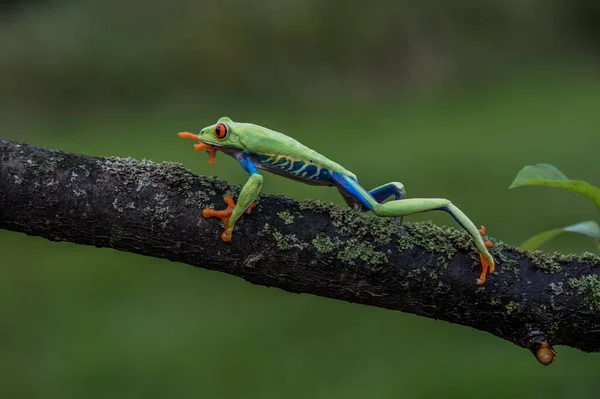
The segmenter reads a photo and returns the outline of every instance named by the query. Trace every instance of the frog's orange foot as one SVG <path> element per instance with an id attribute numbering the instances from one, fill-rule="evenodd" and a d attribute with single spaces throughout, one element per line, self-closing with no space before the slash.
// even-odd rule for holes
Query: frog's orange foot
<path id="1" fill-rule="evenodd" d="M 209 164 L 214 166 L 215 164 L 216 148 L 210 145 L 205 143 L 200 142 L 194 145 L 194 149 L 199 152 L 206 149 L 209 154 Z M 195 140 L 199 140 L 199 135 L 188 132 L 178 132 L 179 137 L 191 139 Z"/>
<path id="2" fill-rule="evenodd" d="M 494 273 L 495 269 L 495 265 L 488 260 L 484 255 L 484 254 L 480 252 L 480 259 L 482 267 L 482 272 L 478 280 L 477 279 L 477 284 L 480 285 L 484 284 L 486 280 L 487 273 Z M 482 225 L 479 231 L 482 238 L 484 238 L 486 232 L 486 228 Z M 493 243 L 489 240 L 485 240 L 484 243 L 487 248 L 493 248 Z"/>
<path id="3" fill-rule="evenodd" d="M 487 274 L 489 269 L 489 273 L 493 273 L 493 267 L 490 268 L 490 263 L 487 258 L 485 258 L 483 254 L 480 253 L 480 259 L 482 267 L 482 271 L 480 276 L 476 284 L 481 285 L 485 283 Z"/>
<path id="4" fill-rule="evenodd" d="M 227 208 L 223 210 L 216 210 L 209 208 L 205 208 L 202 213 L 204 218 L 209 218 L 216 217 L 221 219 L 224 225 L 225 229 L 221 237 L 223 241 L 228 242 L 232 239 L 232 233 L 229 229 L 229 220 L 236 206 L 233 196 L 229 195 L 224 196 L 224 200 L 227 204 Z M 253 203 L 246 209 L 245 213 L 249 214 L 256 205 L 257 204 Z"/>

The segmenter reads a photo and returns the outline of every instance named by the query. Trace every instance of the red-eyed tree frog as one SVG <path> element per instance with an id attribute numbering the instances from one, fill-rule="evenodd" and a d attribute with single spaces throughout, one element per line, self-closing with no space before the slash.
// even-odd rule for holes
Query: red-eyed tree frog
<path id="1" fill-rule="evenodd" d="M 378 216 L 398 218 L 401 222 L 402 216 L 433 210 L 446 211 L 471 235 L 480 254 L 482 271 L 477 283 L 484 284 L 488 272 L 494 273 L 494 260 L 487 248 L 492 246 L 491 242 L 483 240 L 485 228 L 478 230 L 471 220 L 449 200 L 440 198 L 417 198 L 407 199 L 403 184 L 396 182 L 388 183 L 368 191 L 359 184 L 355 175 L 343 167 L 292 138 L 283 134 L 255 124 L 234 122 L 229 117 L 221 117 L 216 124 L 205 127 L 197 134 L 186 132 L 179 133 L 180 137 L 193 139 L 200 142 L 194 146 L 197 151 L 205 149 L 209 151 L 209 162 L 214 166 L 214 159 L 217 149 L 235 158 L 250 175 L 249 179 L 243 187 L 235 204 L 231 196 L 226 196 L 227 209 L 219 211 L 208 208 L 203 211 L 204 218 L 217 217 L 223 221 L 225 229 L 221 237 L 223 241 L 230 242 L 236 221 L 245 213 L 249 213 L 260 191 L 264 178 L 257 170 L 265 170 L 294 180 L 313 185 L 333 186 L 337 188 L 349 206 L 358 206 L 364 211 L 371 211 Z M 383 202 L 393 195 L 394 200 Z"/>

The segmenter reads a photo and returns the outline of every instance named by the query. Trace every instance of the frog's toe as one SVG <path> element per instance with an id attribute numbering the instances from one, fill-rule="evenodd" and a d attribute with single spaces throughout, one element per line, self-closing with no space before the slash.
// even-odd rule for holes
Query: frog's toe
<path id="1" fill-rule="evenodd" d="M 211 218 L 215 217 L 219 218 L 224 223 L 225 231 L 222 236 L 223 241 L 231 241 L 231 233 L 226 234 L 228 229 L 229 220 L 235 208 L 235 203 L 231 195 L 224 196 L 224 200 L 227 204 L 227 208 L 223 210 L 217 210 L 209 208 L 205 208 L 202 213 L 204 218 Z"/>
<path id="2" fill-rule="evenodd" d="M 480 253 L 480 259 L 482 267 L 482 271 L 480 276 L 477 281 L 477 285 L 481 285 L 485 283 L 488 272 L 493 274 L 494 268 L 493 263 L 490 263 L 489 261 L 484 254 Z"/>
<path id="3" fill-rule="evenodd" d="M 231 241 L 232 237 L 232 232 L 229 232 L 227 228 L 222 234 L 221 237 L 224 242 L 228 242 Z"/>
<path id="4" fill-rule="evenodd" d="M 480 259 L 482 267 L 482 271 L 480 276 L 476 284 L 481 285 L 485 283 L 487 274 L 490 273 L 494 273 L 495 269 L 495 265 L 493 257 L 486 250 L 485 253 L 480 251 Z M 479 231 L 480 234 L 483 240 L 486 232 L 486 228 L 482 225 Z M 488 240 L 484 240 L 484 244 L 486 248 L 493 248 L 493 243 Z"/>
<path id="5" fill-rule="evenodd" d="M 223 222 L 225 229 L 221 236 L 222 240 L 225 242 L 231 241 L 232 237 L 232 232 L 233 228 L 230 228 L 229 223 L 230 218 L 234 211 L 236 205 L 231 195 L 224 196 L 224 200 L 227 204 L 227 208 L 223 210 L 216 210 L 209 208 L 205 208 L 202 213 L 204 218 L 210 218 L 215 217 L 219 218 Z M 255 203 L 252 203 L 244 213 L 249 214 L 256 205 Z"/>

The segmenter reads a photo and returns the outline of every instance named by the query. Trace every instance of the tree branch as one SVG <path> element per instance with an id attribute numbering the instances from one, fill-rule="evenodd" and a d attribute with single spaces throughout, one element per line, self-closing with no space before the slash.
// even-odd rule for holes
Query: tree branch
<path id="1" fill-rule="evenodd" d="M 492 252 L 497 261 L 497 270 L 481 288 L 475 284 L 480 266 L 472 241 L 464 232 L 427 223 L 406 223 L 401 226 L 391 220 L 364 215 L 355 210 L 309 201 L 296 202 L 281 196 L 261 195 L 256 209 L 239 221 L 230 244 L 221 241 L 222 223 L 216 219 L 205 220 L 201 214 L 204 207 L 225 208 L 221 198 L 228 192 L 236 193 L 239 189 L 219 179 L 195 175 L 178 164 L 115 158 L 98 158 L 61 152 L 0 140 L 0 228 L 41 236 L 51 240 L 91 245 L 168 259 L 239 276 L 252 283 L 407 312 L 469 326 L 488 332 L 537 353 L 544 351 L 542 342 L 571 346 L 586 351 L 600 351 L 600 258 L 588 253 L 582 256 L 523 252 L 496 241 Z"/>

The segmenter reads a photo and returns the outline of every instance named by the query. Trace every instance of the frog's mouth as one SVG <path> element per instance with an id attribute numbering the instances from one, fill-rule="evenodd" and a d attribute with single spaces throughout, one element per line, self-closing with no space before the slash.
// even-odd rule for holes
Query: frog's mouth
<path id="1" fill-rule="evenodd" d="M 194 149 L 198 152 L 206 149 L 209 154 L 209 165 L 215 165 L 215 161 L 214 161 L 216 154 L 217 147 L 213 146 L 200 141 L 198 135 L 188 132 L 178 132 L 179 137 L 192 139 L 194 140 L 198 140 L 199 143 L 194 145 Z"/>

